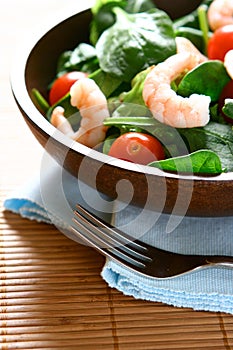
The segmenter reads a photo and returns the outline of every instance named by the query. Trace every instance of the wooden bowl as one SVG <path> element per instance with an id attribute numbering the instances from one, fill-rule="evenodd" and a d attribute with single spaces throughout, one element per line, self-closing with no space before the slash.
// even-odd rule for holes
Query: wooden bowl
<path id="1" fill-rule="evenodd" d="M 112 198 L 117 197 L 121 200 L 135 204 L 142 207 L 146 206 L 153 210 L 161 212 L 192 216 L 226 216 L 233 215 L 233 173 L 224 173 L 218 176 L 208 177 L 166 173 L 157 169 L 117 160 L 70 140 L 55 129 L 45 118 L 41 112 L 37 109 L 32 100 L 31 93 L 32 88 L 36 88 L 46 96 L 48 83 L 53 79 L 58 56 L 65 50 L 71 49 L 77 46 L 78 42 L 88 42 L 89 34 L 89 25 L 91 18 L 91 13 L 88 9 L 79 13 L 58 20 L 56 25 L 52 24 L 49 29 L 44 30 L 41 34 L 25 45 L 13 69 L 11 80 L 12 88 L 15 99 L 22 114 L 31 131 L 39 142 L 56 161 L 73 175 L 79 178 L 89 185 Z M 177 15 L 181 15 L 194 9 L 200 1 L 182 0 L 175 2 L 164 1 L 157 1 L 159 8 L 165 8 L 173 18 Z"/>

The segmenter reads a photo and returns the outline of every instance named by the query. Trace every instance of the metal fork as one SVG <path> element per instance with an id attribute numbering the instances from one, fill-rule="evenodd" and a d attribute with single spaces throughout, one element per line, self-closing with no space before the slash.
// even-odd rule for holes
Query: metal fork
<path id="1" fill-rule="evenodd" d="M 132 237 L 115 227 L 104 222 L 78 204 L 77 210 L 73 211 L 75 215 L 73 219 L 75 226 L 71 226 L 71 230 L 84 242 L 94 248 L 102 254 L 116 261 L 129 269 L 137 272 L 145 276 L 149 276 L 153 278 L 169 278 L 184 274 L 191 271 L 216 265 L 220 266 L 233 267 L 233 256 L 187 255 L 166 251 L 147 244 L 138 240 L 132 240 Z"/>

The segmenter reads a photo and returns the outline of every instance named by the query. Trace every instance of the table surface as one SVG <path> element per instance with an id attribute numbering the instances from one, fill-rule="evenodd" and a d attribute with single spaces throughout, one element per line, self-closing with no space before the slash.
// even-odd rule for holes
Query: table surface
<path id="1" fill-rule="evenodd" d="M 15 47 L 20 43 L 20 39 L 31 31 L 45 18 L 51 17 L 57 11 L 74 4 L 77 0 L 42 0 L 38 2 L 27 0 L 1 0 L 0 23 L 1 34 L 0 75 L 0 108 L 1 114 L 0 125 L 0 198 L 1 202 L 0 223 L 0 274 L 0 349 L 9 349 L 115 349 L 154 349 L 214 349 L 218 350 L 233 349 L 233 316 L 224 313 L 198 312 L 185 308 L 177 308 L 159 303 L 136 300 L 108 287 L 99 275 L 105 259 L 90 248 L 73 242 L 67 238 L 53 226 L 24 219 L 17 215 L 3 210 L 2 205 L 3 200 L 30 178 L 33 172 L 39 171 L 42 149 L 31 134 L 22 117 L 13 99 L 10 88 L 9 77 L 12 62 L 17 58 Z"/>

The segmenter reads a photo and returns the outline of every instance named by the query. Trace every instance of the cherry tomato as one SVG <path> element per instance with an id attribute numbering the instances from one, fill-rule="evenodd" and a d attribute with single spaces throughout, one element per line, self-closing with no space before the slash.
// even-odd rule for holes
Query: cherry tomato
<path id="1" fill-rule="evenodd" d="M 50 90 L 49 95 L 49 99 L 50 105 L 56 104 L 55 103 L 68 93 L 72 85 L 78 80 L 82 78 L 87 77 L 87 73 L 75 71 L 71 72 L 66 73 L 55 80 Z"/>
<path id="2" fill-rule="evenodd" d="M 224 102 L 226 98 L 230 98 L 233 99 L 233 80 L 230 81 L 230 82 L 226 84 L 222 91 L 218 102 L 219 110 L 224 117 L 226 121 L 232 124 L 233 124 L 233 119 L 230 118 L 224 115 L 224 113 L 222 111 L 222 107 L 224 106 Z"/>
<path id="3" fill-rule="evenodd" d="M 154 137 L 150 135 L 142 133 L 134 132 L 129 132 L 122 135 L 115 140 L 110 148 L 109 155 L 117 158 L 135 163 L 146 165 L 151 162 L 164 159 L 165 155 L 163 148 L 160 142 Z"/>
<path id="4" fill-rule="evenodd" d="M 226 52 L 232 49 L 233 49 L 233 25 L 229 24 L 219 28 L 214 32 L 208 43 L 207 54 L 209 59 L 217 59 L 223 61 L 225 56 Z"/>

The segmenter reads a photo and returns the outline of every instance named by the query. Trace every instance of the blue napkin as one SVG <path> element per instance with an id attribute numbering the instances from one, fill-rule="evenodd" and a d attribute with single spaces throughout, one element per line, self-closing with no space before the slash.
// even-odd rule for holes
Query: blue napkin
<path id="1" fill-rule="evenodd" d="M 4 202 L 5 209 L 19 214 L 29 219 L 51 223 L 71 239 L 80 242 L 69 228 L 72 224 L 73 210 L 78 202 L 94 212 L 105 220 L 111 221 L 114 216 L 115 225 L 132 235 L 160 248 L 176 252 L 184 253 L 233 255 L 233 217 L 217 218 L 174 218 L 174 228 L 171 232 L 171 216 L 167 214 L 157 215 L 149 210 L 144 210 L 117 202 L 112 202 L 107 198 L 75 178 L 55 163 L 48 155 L 44 160 L 39 174 Z M 117 289 L 126 295 L 155 302 L 162 302 L 179 307 L 189 307 L 195 310 L 219 311 L 233 314 L 233 269 L 224 267 L 213 267 L 197 271 L 178 277 L 167 279 L 160 279 L 146 278 L 123 267 L 110 259 L 106 259 L 101 275 L 109 286 Z"/>

